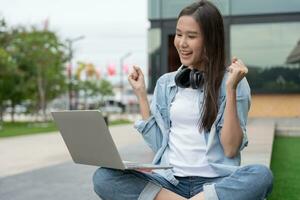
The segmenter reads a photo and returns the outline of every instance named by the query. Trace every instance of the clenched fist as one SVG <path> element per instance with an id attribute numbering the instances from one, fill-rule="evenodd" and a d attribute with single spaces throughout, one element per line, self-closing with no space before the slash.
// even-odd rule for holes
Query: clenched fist
<path id="1" fill-rule="evenodd" d="M 248 69 L 241 60 L 235 57 L 233 57 L 231 65 L 228 67 L 229 75 L 227 79 L 226 84 L 227 89 L 236 89 L 239 82 L 245 77 L 248 72 Z"/>
<path id="2" fill-rule="evenodd" d="M 144 76 L 140 68 L 140 67 L 134 65 L 131 71 L 128 76 L 128 80 L 133 89 L 133 90 L 137 97 L 141 97 L 145 95 L 147 95 L 146 89 L 145 85 Z"/>

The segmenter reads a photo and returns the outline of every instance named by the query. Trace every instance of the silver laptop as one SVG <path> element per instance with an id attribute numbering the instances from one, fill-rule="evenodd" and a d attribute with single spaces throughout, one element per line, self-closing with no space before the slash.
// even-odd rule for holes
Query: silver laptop
<path id="1" fill-rule="evenodd" d="M 96 110 L 86 110 L 82 111 L 68 111 L 52 112 L 52 115 L 57 126 L 70 153 L 72 158 L 75 163 L 119 169 L 165 169 L 172 168 L 171 166 L 144 164 L 126 161 L 122 161 L 121 157 L 118 151 L 104 119 L 100 111 Z"/>

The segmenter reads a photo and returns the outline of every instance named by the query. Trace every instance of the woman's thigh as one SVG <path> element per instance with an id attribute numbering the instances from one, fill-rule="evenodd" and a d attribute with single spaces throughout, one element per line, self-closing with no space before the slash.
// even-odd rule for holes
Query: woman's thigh
<path id="1" fill-rule="evenodd" d="M 262 165 L 249 165 L 242 167 L 237 170 L 230 175 L 219 179 L 212 184 L 204 184 L 204 194 L 207 200 L 213 199 L 228 200 L 241 200 L 239 199 L 248 200 L 262 200 L 266 198 L 270 193 L 272 189 L 273 177 L 272 172 L 266 167 Z"/>
<path id="2" fill-rule="evenodd" d="M 94 189 L 98 196 L 104 200 L 121 200 L 148 199 L 153 199 L 162 188 L 168 189 L 172 191 L 176 191 L 175 187 L 158 174 L 149 173 L 145 173 L 133 170 L 121 170 L 106 168 L 99 168 L 94 174 L 93 179 Z"/>

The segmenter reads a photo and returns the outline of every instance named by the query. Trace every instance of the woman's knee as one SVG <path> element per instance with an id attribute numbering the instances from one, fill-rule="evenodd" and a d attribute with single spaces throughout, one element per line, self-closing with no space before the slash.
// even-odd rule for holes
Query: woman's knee
<path id="1" fill-rule="evenodd" d="M 273 182 L 273 174 L 271 170 L 267 167 L 263 165 L 255 164 L 257 165 L 251 165 L 249 166 L 251 170 L 256 177 L 256 183 L 261 185 L 260 186 L 260 187 L 265 188 L 270 192 L 272 188 Z"/>
<path id="2" fill-rule="evenodd" d="M 113 177 L 115 177 L 119 175 L 121 175 L 122 171 L 108 168 L 98 168 L 95 172 L 93 176 L 93 180 L 94 190 L 100 197 L 108 193 L 112 186 L 111 185 L 112 180 L 113 182 Z"/>

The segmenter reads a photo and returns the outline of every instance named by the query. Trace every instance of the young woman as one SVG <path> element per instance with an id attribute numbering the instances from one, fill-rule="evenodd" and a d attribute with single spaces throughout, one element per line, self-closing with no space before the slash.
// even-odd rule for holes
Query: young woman
<path id="1" fill-rule="evenodd" d="M 185 199 L 202 200 L 258 200 L 263 199 L 270 193 L 272 186 L 272 174 L 267 167 L 260 165 L 252 165 L 240 167 L 240 152 L 247 144 L 246 127 L 248 111 L 250 106 L 250 89 L 245 76 L 249 70 L 240 59 L 233 58 L 231 64 L 227 69 L 225 65 L 224 40 L 224 31 L 222 17 L 220 13 L 212 3 L 204 0 L 192 4 L 181 11 L 178 18 L 174 43 L 180 57 L 182 65 L 177 71 L 165 74 L 157 81 L 150 107 L 148 102 L 143 73 L 139 67 L 134 66 L 134 71 L 129 75 L 128 79 L 139 101 L 142 120 L 136 121 L 135 126 L 142 135 L 147 143 L 155 153 L 153 164 L 167 164 L 174 167 L 170 170 L 154 170 L 151 174 L 132 170 L 117 170 L 105 168 L 101 168 L 96 171 L 93 178 L 95 192 L 104 200 L 130 200 L 134 199 L 147 200 L 181 200 Z"/>

